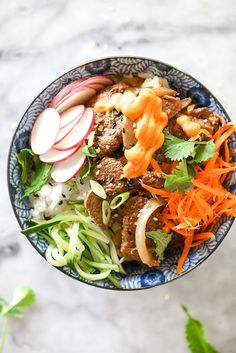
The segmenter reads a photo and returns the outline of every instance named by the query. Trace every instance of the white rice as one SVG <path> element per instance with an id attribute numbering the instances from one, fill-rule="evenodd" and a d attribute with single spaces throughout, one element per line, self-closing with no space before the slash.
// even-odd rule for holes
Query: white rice
<path id="1" fill-rule="evenodd" d="M 67 200 L 79 200 L 84 199 L 89 188 L 89 182 L 91 178 L 87 177 L 85 183 L 83 184 L 80 183 L 79 178 L 76 179 L 77 189 L 76 191 L 71 188 L 67 183 L 56 183 L 51 180 L 46 184 L 42 187 L 40 191 L 30 197 L 30 201 L 32 206 L 32 211 L 31 209 L 33 219 L 40 221 L 45 220 L 45 218 L 51 218 L 60 213 L 67 210 L 71 209 L 71 206 L 67 204 Z"/>

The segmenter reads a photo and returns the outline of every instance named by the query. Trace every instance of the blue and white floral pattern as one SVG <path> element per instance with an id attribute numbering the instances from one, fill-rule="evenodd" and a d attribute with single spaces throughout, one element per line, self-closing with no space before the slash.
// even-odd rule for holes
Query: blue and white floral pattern
<path id="1" fill-rule="evenodd" d="M 110 75 L 121 76 L 125 74 L 135 74 L 141 72 L 150 73 L 167 79 L 171 87 L 180 92 L 181 97 L 191 96 L 194 102 L 199 106 L 206 106 L 218 113 L 223 115 L 226 120 L 230 120 L 221 105 L 211 93 L 195 79 L 171 66 L 160 62 L 148 59 L 125 57 L 116 57 L 103 59 L 80 66 L 68 72 L 49 85 L 33 102 L 25 113 L 18 126 L 13 139 L 9 155 L 8 175 L 9 183 L 9 192 L 14 211 L 21 227 L 24 228 L 26 220 L 30 219 L 30 204 L 28 199 L 21 199 L 22 194 L 19 187 L 20 173 L 16 157 L 20 149 L 28 147 L 30 131 L 35 120 L 39 113 L 47 107 L 54 96 L 66 85 L 72 81 L 79 78 L 86 78 L 95 75 Z M 187 273 L 192 270 L 207 258 L 217 247 L 230 229 L 233 219 L 229 217 L 223 216 L 218 223 L 214 226 L 215 240 L 207 242 L 201 246 L 193 249 L 190 253 L 183 267 L 183 273 L 179 276 L 176 273 L 176 265 L 181 251 L 169 254 L 160 267 L 150 269 L 137 263 L 131 263 L 126 265 L 127 275 L 115 275 L 116 279 L 119 280 L 124 289 L 139 289 L 156 286 L 171 281 Z M 113 284 L 108 280 L 93 282 L 83 280 L 71 269 L 65 266 L 62 271 L 72 277 L 78 279 L 83 282 L 95 285 L 95 286 L 114 289 Z M 28 236 L 29 241 L 42 256 L 45 256 L 45 251 L 48 245 L 46 241 L 38 234 Z M 236 171 L 227 178 L 226 183 L 227 187 L 231 192 L 235 193 L 236 187 Z M 229 144 L 230 149 L 234 151 L 236 143 L 234 135 Z"/>

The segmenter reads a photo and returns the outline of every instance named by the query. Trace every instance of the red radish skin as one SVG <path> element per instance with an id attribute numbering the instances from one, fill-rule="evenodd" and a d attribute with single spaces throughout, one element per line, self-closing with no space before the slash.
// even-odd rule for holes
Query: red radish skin
<path id="1" fill-rule="evenodd" d="M 61 114 L 60 129 L 64 128 L 65 127 L 71 123 L 75 120 L 77 119 L 77 117 L 83 114 L 85 108 L 83 105 L 79 105 L 74 107 L 73 107 L 69 109 L 63 113 Z"/>
<path id="2" fill-rule="evenodd" d="M 99 83 L 92 83 L 94 84 L 89 83 L 91 84 L 86 84 L 86 87 L 95 89 L 98 93 L 101 89 L 105 88 L 103 87 L 105 86 Z"/>
<path id="3" fill-rule="evenodd" d="M 76 153 L 75 153 L 69 158 L 68 158 L 64 161 L 54 165 L 52 168 L 51 172 L 51 176 L 54 181 L 59 183 L 63 183 L 67 182 L 75 176 L 81 169 L 84 165 L 86 161 L 86 157 L 82 152 L 80 148 Z"/>
<path id="4" fill-rule="evenodd" d="M 114 83 L 114 82 L 113 78 L 106 76 L 93 76 L 95 77 L 91 77 L 86 80 L 86 84 L 90 84 L 97 83 L 107 86 L 105 85 L 110 85 Z"/>
<path id="5" fill-rule="evenodd" d="M 55 149 L 62 150 L 66 150 L 71 149 L 77 146 L 80 146 L 87 137 L 89 134 L 92 128 L 94 122 L 95 116 L 94 112 L 92 108 L 86 108 L 82 116 L 79 121 L 63 140 L 59 143 L 54 146 Z"/>
<path id="6" fill-rule="evenodd" d="M 35 154 L 42 154 L 48 151 L 54 144 L 57 137 L 59 131 L 60 121 L 60 116 L 57 111 L 53 108 L 47 108 L 39 115 L 35 122 L 31 132 L 30 140 L 30 144 L 32 149 Z"/>
<path id="7" fill-rule="evenodd" d="M 97 93 L 95 89 L 83 87 L 84 88 L 79 87 L 74 91 L 72 92 L 61 101 L 57 107 L 56 105 L 56 109 L 60 114 L 62 113 L 68 109 L 76 105 L 83 104 L 85 103 Z"/>
<path id="8" fill-rule="evenodd" d="M 60 91 L 59 92 L 53 99 L 50 104 L 49 107 L 51 107 L 55 108 L 56 104 L 58 104 L 58 102 L 71 92 L 74 87 L 83 81 L 82 79 L 77 79 L 79 80 L 76 80 L 67 85 Z"/>
<path id="9" fill-rule="evenodd" d="M 42 162 L 49 164 L 53 164 L 61 162 L 72 156 L 78 149 L 79 148 L 74 148 L 70 150 L 60 151 L 53 148 L 51 148 L 45 153 L 40 155 L 39 157 Z"/>
<path id="10" fill-rule="evenodd" d="M 97 91 L 101 88 L 97 85 L 102 85 L 101 89 L 105 86 L 110 85 L 114 82 L 112 78 L 111 77 L 103 76 L 96 76 L 83 80 L 76 80 L 71 83 L 62 89 L 56 96 L 52 101 L 50 104 L 50 107 L 58 108 L 60 104 L 64 101 L 65 98 L 69 97 L 71 93 L 76 93 L 77 89 L 83 88 L 91 84 L 97 86 L 95 87 L 94 87 Z"/>

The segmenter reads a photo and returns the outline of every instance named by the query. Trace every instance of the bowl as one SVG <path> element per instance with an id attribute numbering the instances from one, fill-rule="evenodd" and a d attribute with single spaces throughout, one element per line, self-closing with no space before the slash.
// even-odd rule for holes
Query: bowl
<path id="1" fill-rule="evenodd" d="M 21 199 L 22 193 L 19 186 L 20 182 L 20 171 L 17 162 L 17 154 L 20 149 L 28 147 L 29 143 L 29 135 L 36 117 L 48 106 L 54 96 L 66 85 L 72 81 L 79 78 L 87 78 L 96 75 L 110 75 L 119 76 L 133 74 L 142 72 L 166 78 L 170 86 L 180 92 L 181 99 L 187 96 L 191 96 L 194 102 L 197 106 L 205 106 L 220 114 L 228 121 L 230 120 L 226 112 L 220 103 L 209 90 L 193 77 L 169 65 L 156 60 L 138 57 L 110 57 L 87 63 L 69 71 L 58 78 L 44 89 L 34 100 L 24 114 L 14 134 L 10 148 L 8 164 L 8 180 L 9 194 L 14 212 L 21 228 L 25 228 L 24 222 L 30 219 L 30 205 L 29 200 Z M 182 277 L 194 269 L 209 257 L 220 244 L 228 232 L 233 222 L 233 217 L 222 216 L 219 221 L 215 224 L 213 230 L 216 236 L 215 240 L 207 241 L 202 245 L 192 249 L 183 267 L 182 274 L 176 275 L 176 265 L 180 254 L 180 250 L 173 252 L 167 254 L 166 258 L 158 268 L 150 268 L 135 262 L 126 264 L 126 275 L 117 275 L 116 277 L 120 282 L 124 290 L 133 290 L 144 289 L 164 284 Z M 59 268 L 60 271 L 73 278 L 80 281 L 97 287 L 109 289 L 116 289 L 109 280 L 105 280 L 93 282 L 84 280 L 69 267 Z M 31 234 L 27 238 L 40 255 L 44 257 L 47 246 L 47 242 L 38 234 Z M 232 172 L 228 177 L 226 181 L 226 187 L 230 192 L 235 193 L 236 187 L 236 172 Z M 229 143 L 230 149 L 234 150 L 236 146 L 235 134 L 233 135 Z"/>

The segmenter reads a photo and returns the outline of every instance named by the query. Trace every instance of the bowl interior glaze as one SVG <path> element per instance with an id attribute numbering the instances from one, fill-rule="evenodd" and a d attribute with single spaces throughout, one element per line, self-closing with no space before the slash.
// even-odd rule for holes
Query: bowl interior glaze
<path id="1" fill-rule="evenodd" d="M 21 149 L 29 146 L 29 135 L 36 117 L 47 107 L 55 95 L 66 85 L 75 79 L 86 78 L 96 75 L 110 75 L 119 76 L 139 73 L 142 72 L 166 78 L 170 86 L 180 92 L 181 99 L 191 95 L 194 102 L 199 106 L 206 106 L 215 112 L 220 114 L 229 122 L 229 117 L 217 99 L 213 96 L 209 90 L 191 76 L 167 64 L 154 60 L 135 57 L 111 57 L 87 63 L 69 71 L 57 79 L 44 89 L 32 103 L 23 116 L 17 128 L 13 138 L 9 153 L 8 172 L 8 181 L 10 197 L 15 214 L 21 228 L 25 228 L 25 221 L 31 219 L 29 200 L 25 199 L 21 200 L 22 192 L 19 186 L 20 176 L 20 171 L 17 162 L 17 154 Z M 125 290 L 132 290 L 143 289 L 167 283 L 173 280 L 181 277 L 195 268 L 207 258 L 219 245 L 228 232 L 233 221 L 232 217 L 223 216 L 214 226 L 215 240 L 206 242 L 199 247 L 193 248 L 183 266 L 183 271 L 181 275 L 176 275 L 176 265 L 181 251 L 169 252 L 160 267 L 151 269 L 136 263 L 130 263 L 126 265 L 127 275 L 115 275 Z M 111 282 L 107 280 L 93 282 L 82 279 L 71 268 L 65 267 L 60 270 L 66 274 L 80 281 L 99 287 L 110 289 L 115 289 Z M 47 242 L 38 234 L 33 234 L 27 237 L 35 249 L 44 257 L 47 246 Z M 227 178 L 226 183 L 227 189 L 234 193 L 236 189 L 236 171 Z M 235 136 L 232 137 L 229 144 L 230 150 L 235 150 Z"/>

